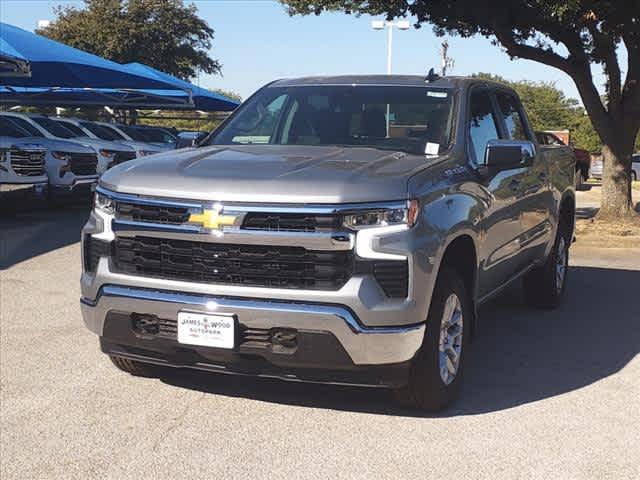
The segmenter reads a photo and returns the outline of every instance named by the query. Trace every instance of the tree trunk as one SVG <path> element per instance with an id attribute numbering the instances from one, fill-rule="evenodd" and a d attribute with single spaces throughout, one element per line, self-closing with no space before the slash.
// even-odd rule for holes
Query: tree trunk
<path id="1" fill-rule="evenodd" d="M 603 163 L 603 170 L 601 200 L 601 207 L 598 216 L 600 218 L 621 218 L 630 215 L 633 211 L 631 180 L 631 155 L 634 144 L 626 145 L 611 145 L 605 144 L 602 149 Z"/>

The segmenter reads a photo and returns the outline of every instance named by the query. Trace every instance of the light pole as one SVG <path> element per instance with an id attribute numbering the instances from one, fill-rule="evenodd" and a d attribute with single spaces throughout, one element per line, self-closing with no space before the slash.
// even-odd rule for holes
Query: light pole
<path id="1" fill-rule="evenodd" d="M 410 22 L 406 20 L 390 21 L 385 21 L 375 20 L 371 22 L 372 29 L 377 30 L 382 30 L 387 29 L 387 74 L 392 74 L 392 35 L 394 26 L 400 30 L 408 30 L 410 27 Z"/>
<path id="2" fill-rule="evenodd" d="M 410 22 L 406 20 L 388 21 L 374 20 L 370 23 L 374 30 L 380 30 L 387 29 L 387 74 L 391 76 L 392 70 L 392 35 L 394 26 L 400 30 L 408 30 L 410 27 Z M 387 102 L 386 111 L 386 137 L 390 138 L 390 106 Z"/>

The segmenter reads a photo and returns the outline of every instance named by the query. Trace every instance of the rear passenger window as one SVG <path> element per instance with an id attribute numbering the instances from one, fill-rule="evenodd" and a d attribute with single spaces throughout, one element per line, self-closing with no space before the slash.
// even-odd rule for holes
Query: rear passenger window
<path id="1" fill-rule="evenodd" d="M 484 164 L 486 146 L 489 141 L 495 139 L 499 138 L 496 121 L 491 101 L 488 92 L 484 91 L 477 91 L 472 93 L 470 103 L 470 107 L 471 115 L 469 128 L 472 147 L 475 155 L 476 163 Z"/>
<path id="2" fill-rule="evenodd" d="M 509 139 L 516 140 L 530 140 L 524 126 L 524 122 L 519 109 L 517 100 L 511 95 L 503 93 L 497 93 L 496 96 L 499 107 L 503 115 Z M 546 143 L 551 143 L 547 141 Z"/>

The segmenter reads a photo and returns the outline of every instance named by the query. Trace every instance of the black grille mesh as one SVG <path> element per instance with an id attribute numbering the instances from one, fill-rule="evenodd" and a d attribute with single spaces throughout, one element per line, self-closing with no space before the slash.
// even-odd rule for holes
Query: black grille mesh
<path id="1" fill-rule="evenodd" d="M 353 271 L 353 254 L 349 251 L 332 252 L 328 251 L 311 251 L 300 247 L 237 245 L 142 237 L 131 238 L 121 237 L 116 240 L 114 261 L 115 267 L 120 271 L 137 275 L 198 282 L 241 285 L 277 288 L 292 288 L 330 290 L 337 290 L 343 286 L 351 276 Z"/>

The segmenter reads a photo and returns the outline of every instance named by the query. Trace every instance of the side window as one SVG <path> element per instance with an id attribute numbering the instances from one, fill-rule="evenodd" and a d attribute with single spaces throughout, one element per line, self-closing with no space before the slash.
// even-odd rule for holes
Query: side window
<path id="1" fill-rule="evenodd" d="M 485 153 L 487 143 L 491 140 L 499 138 L 497 124 L 488 92 L 484 91 L 477 91 L 472 93 L 470 103 L 470 113 L 471 111 L 469 130 L 472 147 L 475 154 L 476 162 L 481 164 L 484 163 Z"/>
<path id="2" fill-rule="evenodd" d="M 524 122 L 519 109 L 517 100 L 511 95 L 504 93 L 497 93 L 496 96 L 499 107 L 504 117 L 506 129 L 510 139 L 515 140 L 530 140 L 530 139 L 524 126 Z"/>

